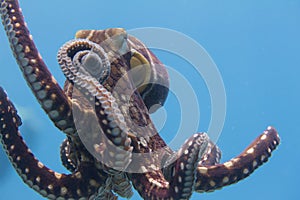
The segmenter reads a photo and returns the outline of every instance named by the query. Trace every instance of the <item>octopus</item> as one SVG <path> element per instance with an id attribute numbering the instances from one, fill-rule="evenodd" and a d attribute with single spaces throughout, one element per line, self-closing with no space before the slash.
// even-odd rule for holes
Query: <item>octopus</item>
<path id="1" fill-rule="evenodd" d="M 159 106 L 163 106 L 168 94 L 169 78 L 165 67 L 153 53 L 138 39 L 128 34 L 121 28 L 112 28 L 104 30 L 81 30 L 77 32 L 75 38 L 65 43 L 58 51 L 57 60 L 66 79 L 63 89 L 61 88 L 46 66 L 37 49 L 24 20 L 18 1 L 14 0 L 1 0 L 0 14 L 14 56 L 28 85 L 42 108 L 54 124 L 66 137 L 60 148 L 61 162 L 70 173 L 63 174 L 50 169 L 36 158 L 24 141 L 18 127 L 22 126 L 22 120 L 13 104 L 2 87 L 0 87 L 0 136 L 2 145 L 11 163 L 20 177 L 27 185 L 45 198 L 62 200 L 81 199 L 117 199 L 118 197 L 131 198 L 134 188 L 143 199 L 162 200 L 189 199 L 194 192 L 210 192 L 235 183 L 247 177 L 268 160 L 272 152 L 279 144 L 280 140 L 277 131 L 271 125 L 259 136 L 239 155 L 224 163 L 220 163 L 221 151 L 209 138 L 206 133 L 196 133 L 186 140 L 178 151 L 173 151 L 160 136 L 150 118 L 150 113 L 155 112 Z"/>

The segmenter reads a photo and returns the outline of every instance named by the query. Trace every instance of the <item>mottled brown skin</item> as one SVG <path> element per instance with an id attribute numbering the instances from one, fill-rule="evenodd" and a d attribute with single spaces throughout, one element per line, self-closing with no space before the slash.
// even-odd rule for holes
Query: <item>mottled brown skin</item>
<path id="1" fill-rule="evenodd" d="M 212 191 L 237 182 L 248 176 L 268 159 L 273 151 L 279 143 L 279 137 L 275 129 L 270 127 L 263 133 L 238 156 L 222 164 L 219 164 L 221 154 L 219 149 L 208 138 L 205 134 L 196 134 L 184 143 L 178 152 L 173 152 L 158 134 L 149 116 L 149 109 L 156 104 L 163 105 L 168 92 L 168 78 L 166 70 L 161 63 L 145 45 L 135 38 L 127 35 L 123 29 L 109 29 L 101 31 L 80 31 L 76 34 L 77 38 L 87 39 L 92 42 L 101 46 L 108 54 L 111 66 L 111 72 L 107 80 L 99 86 L 94 82 L 88 82 L 95 90 L 108 92 L 102 94 L 101 98 L 105 99 L 105 103 L 112 105 L 108 97 L 110 95 L 114 97 L 120 113 L 112 113 L 115 117 L 123 116 L 126 135 L 122 133 L 120 146 L 133 154 L 129 156 L 130 161 L 128 168 L 136 171 L 121 171 L 113 169 L 100 162 L 97 158 L 110 153 L 108 143 L 103 140 L 104 136 L 112 142 L 118 143 L 110 133 L 112 127 L 107 125 L 108 115 L 103 114 L 105 109 L 97 97 L 93 96 L 96 104 L 94 111 L 87 96 L 82 92 L 86 87 L 74 84 L 71 80 L 67 80 L 63 90 L 58 85 L 40 56 L 26 26 L 17 1 L 7 0 L 2 0 L 0 13 L 15 57 L 26 81 L 37 99 L 56 127 L 66 134 L 67 138 L 63 143 L 61 149 L 61 158 L 65 167 L 72 172 L 68 175 L 55 172 L 45 166 L 35 158 L 24 142 L 18 130 L 21 120 L 2 88 L 0 88 L 0 135 L 3 146 L 12 164 L 25 183 L 42 195 L 50 199 L 86 199 L 90 198 L 105 199 L 117 199 L 116 194 L 126 197 L 131 197 L 131 183 L 143 199 L 188 199 L 193 191 L 200 192 Z M 103 136 L 95 135 L 108 150 L 102 151 L 95 156 L 91 154 L 93 150 L 84 145 L 77 127 L 78 119 L 73 119 L 72 111 L 82 113 L 84 121 L 96 120 L 101 126 Z M 136 59 L 145 65 L 146 73 L 141 77 L 159 84 L 140 85 L 138 79 L 132 74 L 125 74 L 136 66 Z M 150 153 L 142 162 L 137 162 L 141 158 L 136 155 Z M 124 95 L 127 91 L 132 92 L 129 98 Z M 95 134 L 91 128 L 89 133 Z M 81 46 L 89 49 L 88 45 Z M 114 151 L 111 157 L 115 158 Z M 66 69 L 71 66 L 65 65 Z M 120 86 L 120 90 L 115 89 Z"/>

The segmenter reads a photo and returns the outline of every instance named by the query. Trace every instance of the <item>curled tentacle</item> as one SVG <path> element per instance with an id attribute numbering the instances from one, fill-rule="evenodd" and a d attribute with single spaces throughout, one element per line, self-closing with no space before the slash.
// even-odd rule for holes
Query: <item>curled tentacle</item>
<path id="1" fill-rule="evenodd" d="M 128 69 L 132 75 L 133 83 L 142 98 L 143 102 L 151 113 L 155 112 L 159 107 L 163 106 L 165 102 L 168 95 L 169 87 L 169 78 L 168 73 L 165 66 L 161 62 L 146 45 L 136 38 L 132 36 L 127 34 L 124 29 L 118 28 L 112 28 L 104 30 L 79 30 L 76 34 L 76 38 L 81 39 L 87 39 L 103 46 L 108 46 L 115 51 L 119 49 L 124 50 L 124 46 L 129 45 L 131 48 L 121 52 L 130 51 L 131 56 L 128 64 L 129 68 Z M 122 42 L 126 38 L 126 43 Z"/>
<path id="2" fill-rule="evenodd" d="M 63 45 L 58 54 L 58 61 L 64 73 L 69 80 L 72 81 L 92 104 L 94 103 L 95 110 L 99 123 L 104 134 L 100 138 L 99 142 L 93 142 L 83 139 L 83 141 L 89 141 L 84 145 L 93 146 L 92 153 L 99 161 L 104 163 L 107 167 L 105 169 L 108 173 L 113 175 L 114 191 L 126 197 L 132 196 L 131 186 L 126 174 L 122 173 L 131 161 L 131 155 L 132 149 L 131 144 L 131 140 L 128 136 L 129 130 L 114 97 L 99 82 L 99 80 L 104 81 L 110 70 L 110 64 L 103 49 L 98 45 L 87 40 L 73 40 Z M 89 70 L 97 68 L 90 73 Z"/>
<path id="3" fill-rule="evenodd" d="M 92 76 L 102 84 L 108 77 L 110 73 L 110 62 L 107 55 L 104 50 L 101 46 L 86 39 L 76 39 L 65 43 L 59 51 L 58 56 L 58 60 L 62 70 L 69 81 L 74 81 L 76 78 L 70 71 L 76 72 L 76 75 L 83 74 L 86 76 Z"/>
<path id="4" fill-rule="evenodd" d="M 86 90 L 89 94 L 87 95 L 95 98 L 95 109 L 98 117 L 98 121 L 104 131 L 104 133 L 113 144 L 115 152 L 109 153 L 108 151 L 107 155 L 108 155 L 106 164 L 114 160 L 116 160 L 109 164 L 109 167 L 113 167 L 120 170 L 125 166 L 126 167 L 130 162 L 130 152 L 132 151 L 132 147 L 130 147 L 131 140 L 128 136 L 128 129 L 123 117 L 115 101 L 115 98 L 97 81 L 101 78 L 99 77 L 96 78 L 92 76 L 85 70 L 85 66 L 79 61 L 74 62 L 70 53 L 75 51 L 86 50 L 89 48 L 94 49 L 93 51 L 100 49 L 98 45 L 86 40 L 78 40 L 68 42 L 59 50 L 58 57 L 58 61 L 66 77 L 71 81 L 72 81 L 79 87 Z M 104 66 L 104 71 L 107 71 L 106 66 Z M 106 147 L 109 148 L 108 144 Z M 109 155 L 113 155 L 114 159 L 113 157 Z"/>

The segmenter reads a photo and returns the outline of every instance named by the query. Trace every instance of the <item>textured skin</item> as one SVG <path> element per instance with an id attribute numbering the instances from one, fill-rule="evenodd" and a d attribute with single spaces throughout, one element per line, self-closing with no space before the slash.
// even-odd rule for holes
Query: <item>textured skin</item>
<path id="1" fill-rule="evenodd" d="M 72 102 L 67 98 L 55 79 L 51 74 L 42 59 L 32 40 L 32 37 L 27 28 L 25 23 L 17 1 L 1 1 L 1 17 L 7 33 L 10 44 L 17 62 L 30 88 L 42 107 L 57 127 L 61 130 L 69 134 L 71 134 L 75 132 L 71 108 Z"/>
<path id="2" fill-rule="evenodd" d="M 12 164 L 25 183 L 42 195 L 50 199 L 116 199 L 118 195 L 129 198 L 132 194 L 131 183 L 143 199 L 188 199 L 193 191 L 200 192 L 212 191 L 237 182 L 250 175 L 254 170 L 267 161 L 273 151 L 279 143 L 279 137 L 275 129 L 269 126 L 265 131 L 238 156 L 220 165 L 221 151 L 211 142 L 206 134 L 202 133 L 195 134 L 188 139 L 176 153 L 172 151 L 158 134 L 150 118 L 149 113 L 156 104 L 162 106 L 167 96 L 169 83 L 167 73 L 160 61 L 137 39 L 129 35 L 122 29 L 109 29 L 100 31 L 90 30 L 79 31 L 76 35 L 77 39 L 66 43 L 59 51 L 58 60 L 67 79 L 63 90 L 58 85 L 40 56 L 26 26 L 17 1 L 2 0 L 0 11 L 3 23 L 14 55 L 26 81 L 37 99 L 56 127 L 66 134 L 67 138 L 61 145 L 61 158 L 63 165 L 72 173 L 68 174 L 60 174 L 49 169 L 36 159 L 24 142 L 18 130 L 21 123 L 21 119 L 12 103 L 8 99 L 5 92 L 0 87 L 0 135 L 3 146 Z M 100 68 L 95 68 L 91 63 L 96 63 Z M 87 58 L 86 64 L 83 56 Z"/>
<path id="3" fill-rule="evenodd" d="M 0 88 L 0 122 L 1 130 L 0 135 L 3 146 L 7 153 L 12 164 L 24 182 L 42 195 L 50 199 L 56 199 L 62 196 L 64 199 L 71 198 L 77 199 L 86 196 L 90 193 L 96 193 L 99 187 L 105 186 L 104 180 L 107 178 L 107 174 L 100 170 L 96 171 L 92 164 L 87 162 L 82 162 L 76 171 L 69 175 L 61 174 L 53 171 L 45 166 L 35 158 L 24 142 L 18 130 L 18 127 L 20 123 L 20 119 L 14 107 L 7 97 L 2 88 Z M 88 183 L 84 181 L 88 180 L 87 179 L 92 181 Z"/>

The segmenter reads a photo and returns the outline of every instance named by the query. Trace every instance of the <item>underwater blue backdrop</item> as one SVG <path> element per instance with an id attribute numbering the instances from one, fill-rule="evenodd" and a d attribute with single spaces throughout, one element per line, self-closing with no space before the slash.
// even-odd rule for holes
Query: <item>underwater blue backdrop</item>
<path id="1" fill-rule="evenodd" d="M 192 199 L 214 200 L 223 199 L 240 200 L 265 199 L 280 200 L 284 199 L 295 200 L 300 198 L 298 191 L 300 165 L 299 130 L 300 118 L 299 114 L 300 90 L 299 76 L 300 72 L 300 0 L 294 0 L 228 1 L 206 0 L 140 1 L 90 0 L 64 1 L 54 0 L 50 1 L 24 0 L 20 3 L 31 33 L 41 54 L 52 73 L 62 86 L 65 79 L 56 61 L 56 53 L 63 43 L 73 38 L 76 31 L 80 29 L 103 29 L 111 27 L 121 27 L 128 29 L 147 27 L 160 27 L 172 29 L 183 33 L 194 39 L 205 48 L 217 65 L 223 79 L 227 97 L 227 114 L 222 134 L 217 142 L 223 153 L 223 162 L 237 155 L 269 125 L 275 126 L 279 131 L 282 142 L 269 161 L 244 181 L 215 192 L 204 194 L 194 193 Z M 26 141 L 36 156 L 49 167 L 60 172 L 67 172 L 60 163 L 59 146 L 64 137 L 53 125 L 40 107 L 27 86 L 11 53 L 3 28 L 0 28 L 0 85 L 6 89 L 10 98 L 16 105 L 24 121 L 21 130 Z M 210 98 L 205 82 L 199 76 L 194 77 L 184 61 L 173 55 L 159 51 L 155 51 L 161 60 L 181 73 L 189 80 L 198 96 L 201 110 L 200 124 L 197 131 L 207 131 L 211 115 Z M 37 200 L 43 198 L 26 186 L 17 175 L 5 156 L 4 151 L 0 149 L 0 199 L 26 199 Z M 175 108 L 178 103 L 174 95 L 167 99 L 164 115 L 166 122 L 161 135 L 170 142 L 179 126 L 180 114 Z M 140 199 L 136 192 L 132 199 Z M 156 124 L 160 121 L 155 115 Z"/>

